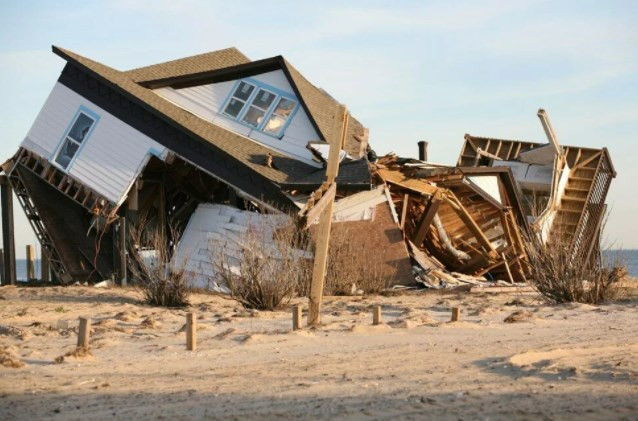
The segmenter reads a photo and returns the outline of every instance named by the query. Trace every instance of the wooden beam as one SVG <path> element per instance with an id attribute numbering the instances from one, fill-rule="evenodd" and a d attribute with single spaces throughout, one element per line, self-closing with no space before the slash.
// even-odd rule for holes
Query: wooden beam
<path id="1" fill-rule="evenodd" d="M 45 282 L 49 282 L 50 280 L 50 265 L 49 258 L 46 252 L 46 248 L 45 247 L 41 245 L 41 254 L 40 258 L 41 264 L 41 272 L 40 277 L 41 281 Z"/>
<path id="2" fill-rule="evenodd" d="M 5 175 L 2 177 L 6 180 L 0 187 L 0 199 L 2 210 L 2 227 L 3 239 L 4 261 L 3 270 L 4 268 L 4 279 L 7 284 L 16 284 L 15 251 L 14 227 L 13 208 L 13 190 Z"/>
<path id="3" fill-rule="evenodd" d="M 466 208 L 462 205 L 460 201 L 453 196 L 446 196 L 445 198 L 452 208 L 463 221 L 466 225 L 472 232 L 478 241 L 489 253 L 493 253 L 495 251 L 491 243 L 469 213 Z"/>
<path id="4" fill-rule="evenodd" d="M 601 156 L 602 152 L 597 152 L 599 153 L 595 153 L 595 154 L 579 163 L 578 163 L 571 169 L 573 170 L 584 167 L 591 162 L 597 158 L 598 158 Z"/>
<path id="5" fill-rule="evenodd" d="M 563 156 L 563 152 L 556 135 L 552 125 L 547 114 L 545 110 L 539 109 L 537 114 L 540 120 L 549 142 L 553 145 L 555 151 L 559 156 Z"/>
<path id="6" fill-rule="evenodd" d="M 128 234 L 127 229 L 127 222 L 125 217 L 120 217 L 117 229 L 117 238 L 119 259 L 119 265 L 118 270 L 120 285 L 123 286 L 127 286 L 127 237 Z"/>
<path id="7" fill-rule="evenodd" d="M 315 203 L 313 207 L 307 212 L 305 216 L 306 220 L 305 227 L 306 228 L 313 224 L 317 217 L 319 217 L 326 208 L 330 202 L 334 202 L 335 197 L 336 193 L 336 183 L 332 183 L 328 189 L 321 197 L 319 201 Z"/>
<path id="8" fill-rule="evenodd" d="M 413 243 L 419 248 L 424 241 L 431 224 L 438 210 L 441 203 L 441 195 L 438 191 L 432 198 L 428 207 L 422 216 L 418 224 L 416 232 L 413 238 Z"/>
<path id="9" fill-rule="evenodd" d="M 509 281 L 509 282 L 513 284 L 514 282 L 510 268 L 506 258 L 505 253 L 501 253 L 501 256 L 503 260 L 504 266 L 505 266 Z"/>
<path id="10" fill-rule="evenodd" d="M 308 326 L 315 326 L 320 324 L 320 313 L 323 294 L 325 273 L 328 254 L 329 241 L 331 229 L 334 200 L 329 200 L 321 214 L 317 234 L 317 243 L 313 268 L 313 272 L 309 300 L 309 310 L 307 322 Z M 349 115 L 345 106 L 340 105 L 335 120 L 334 133 L 338 132 L 339 125 L 341 125 L 340 138 L 333 138 L 330 150 L 326 173 L 328 183 L 336 185 L 335 180 L 338 174 L 340 149 L 336 146 L 342 144 L 345 140 L 349 118 Z"/>
<path id="11" fill-rule="evenodd" d="M 2 249 L 0 249 L 0 285 L 5 285 L 5 281 L 4 262 L 4 250 Z M 0 183 L 2 183 L 2 180 L 0 180 Z"/>
<path id="12" fill-rule="evenodd" d="M 400 224 L 400 227 L 403 232 L 405 225 L 405 221 L 407 214 L 407 210 L 409 199 L 409 195 L 406 193 L 403 198 L 402 209 Z"/>

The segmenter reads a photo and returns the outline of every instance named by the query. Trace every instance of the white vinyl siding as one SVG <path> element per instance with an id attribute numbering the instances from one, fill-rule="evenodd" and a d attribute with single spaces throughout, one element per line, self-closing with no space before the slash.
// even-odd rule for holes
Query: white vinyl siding
<path id="1" fill-rule="evenodd" d="M 236 84 L 236 80 L 224 82 L 180 89 L 174 89 L 169 87 L 156 89 L 154 92 L 177 105 L 208 121 L 256 141 L 268 147 L 301 161 L 317 167 L 322 166 L 315 161 L 312 154 L 306 147 L 309 141 L 317 141 L 321 139 L 304 110 L 301 106 L 293 116 L 281 139 L 274 137 L 251 128 L 227 116 L 220 114 L 221 109 Z M 286 92 L 294 92 L 281 69 L 253 76 L 250 78 Z"/>
<path id="2" fill-rule="evenodd" d="M 53 161 L 57 149 L 71 122 L 82 105 L 100 117 L 92 132 L 67 169 L 69 175 L 114 203 L 120 204 L 125 198 L 131 184 L 137 177 L 152 153 L 163 158 L 167 152 L 166 148 L 105 111 L 60 83 L 56 84 L 21 146 Z"/>

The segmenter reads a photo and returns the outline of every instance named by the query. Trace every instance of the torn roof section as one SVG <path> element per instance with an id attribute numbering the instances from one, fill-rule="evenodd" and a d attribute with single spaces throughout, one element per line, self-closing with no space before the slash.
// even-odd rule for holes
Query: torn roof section
<path id="1" fill-rule="evenodd" d="M 320 162 L 310 163 L 293 158 L 288 154 L 222 126 L 213 123 L 162 97 L 152 90 L 169 86 L 178 89 L 214 82 L 237 80 L 275 70 L 283 72 L 319 137 L 307 140 L 334 143 L 334 116 L 338 103 L 329 95 L 309 82 L 281 56 L 252 62 L 237 50 L 232 48 L 199 55 L 126 71 L 117 70 L 67 50 L 54 46 L 52 50 L 74 67 L 88 74 L 167 123 L 180 133 L 172 135 L 175 139 L 194 140 L 211 149 L 211 155 L 216 151 L 232 160 L 225 166 L 234 168 L 236 172 L 245 172 L 246 182 L 240 186 L 233 182 L 229 184 L 261 200 L 261 190 L 250 186 L 257 184 L 248 180 L 255 177 L 262 178 L 280 188 L 287 185 L 309 184 L 317 177 L 318 183 L 315 188 L 321 183 L 316 173 L 323 171 Z M 350 155 L 357 158 L 364 155 L 361 141 L 365 130 L 359 122 L 351 118 L 346 141 L 342 147 Z M 366 162 L 355 174 L 362 176 L 355 184 L 369 188 L 369 173 Z M 283 196 L 276 194 L 269 199 L 281 200 Z M 272 158 L 272 165 L 265 165 L 270 154 Z M 183 156 L 184 158 L 195 162 L 197 157 Z M 228 182 L 224 174 L 216 173 L 223 180 Z"/>

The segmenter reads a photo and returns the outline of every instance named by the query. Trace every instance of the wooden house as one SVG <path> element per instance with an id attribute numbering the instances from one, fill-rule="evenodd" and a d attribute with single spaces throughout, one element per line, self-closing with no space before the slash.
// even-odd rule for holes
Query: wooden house
<path id="1" fill-rule="evenodd" d="M 367 156 L 369 148 L 367 130 L 354 118 L 350 118 L 344 143 L 336 145 L 335 114 L 340 104 L 328 93 L 312 84 L 281 55 L 252 62 L 235 47 L 125 71 L 120 71 L 65 49 L 53 46 L 53 52 L 66 61 L 66 65 L 16 154 L 3 165 L 3 170 L 50 261 L 53 272 L 62 282 L 126 278 L 126 224 L 138 223 L 142 215 L 148 225 L 165 229 L 169 223 L 184 231 L 198 207 L 207 204 L 225 204 L 241 210 L 260 208 L 280 212 L 299 211 L 304 199 L 323 183 L 325 175 L 323 154 L 334 145 L 342 150 L 341 170 L 337 181 L 341 197 L 372 188 Z M 173 245 L 181 239 L 172 238 Z"/>

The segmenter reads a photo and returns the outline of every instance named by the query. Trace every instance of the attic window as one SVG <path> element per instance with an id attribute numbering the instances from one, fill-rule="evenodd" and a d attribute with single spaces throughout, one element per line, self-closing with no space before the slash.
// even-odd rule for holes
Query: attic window
<path id="1" fill-rule="evenodd" d="M 288 124 L 298 107 L 298 102 L 293 95 L 282 91 L 252 79 L 238 81 L 222 109 L 222 114 L 256 130 L 281 139 Z"/>
<path id="2" fill-rule="evenodd" d="M 82 145 L 86 142 L 99 117 L 82 106 L 75 116 L 69 128 L 63 137 L 55 156 L 54 162 L 63 169 L 67 170 L 71 163 L 73 161 Z"/>

